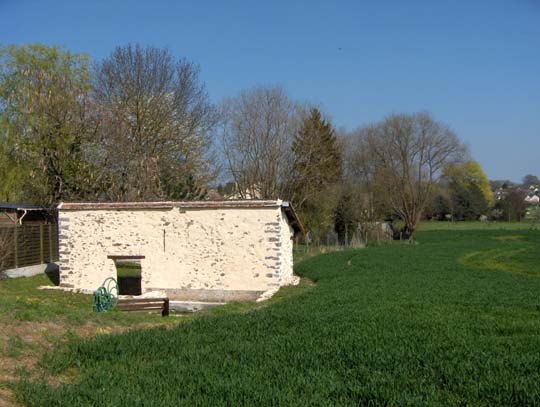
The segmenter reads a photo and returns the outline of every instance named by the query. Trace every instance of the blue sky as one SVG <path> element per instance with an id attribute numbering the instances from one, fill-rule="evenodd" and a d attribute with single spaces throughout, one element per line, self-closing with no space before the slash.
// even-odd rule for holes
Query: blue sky
<path id="1" fill-rule="evenodd" d="M 449 124 L 470 147 L 473 157 L 479 161 L 491 179 L 509 178 L 516 181 L 528 173 L 540 175 L 540 0 L 396 1 L 151 1 L 50 1 L 0 0 L 0 44 L 37 42 L 64 45 L 73 51 L 88 53 L 95 60 L 108 55 L 115 46 L 130 42 L 168 47 L 175 55 L 199 62 L 210 95 L 215 102 L 255 85 L 282 84 L 294 99 L 319 103 L 332 118 L 335 126 L 350 129 L 382 118 L 390 112 L 429 110 L 436 118 Z"/>

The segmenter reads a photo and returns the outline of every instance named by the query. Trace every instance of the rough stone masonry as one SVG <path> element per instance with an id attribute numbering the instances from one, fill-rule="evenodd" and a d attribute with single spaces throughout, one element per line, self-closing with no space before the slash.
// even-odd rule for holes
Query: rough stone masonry
<path id="1" fill-rule="evenodd" d="M 135 202 L 123 203 L 63 203 L 59 204 L 60 286 L 92 292 L 108 277 L 116 277 L 115 257 L 119 256 L 137 258 L 141 263 L 141 292 L 158 290 L 166 292 L 170 299 L 181 301 L 210 301 L 221 302 L 256 299 L 264 293 L 293 282 L 292 237 L 303 229 L 292 207 L 286 201 L 270 201 Z"/>

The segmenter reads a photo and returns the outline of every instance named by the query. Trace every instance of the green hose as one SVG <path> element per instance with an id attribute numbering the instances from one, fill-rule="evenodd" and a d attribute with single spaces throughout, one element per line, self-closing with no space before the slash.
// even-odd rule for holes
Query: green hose
<path id="1" fill-rule="evenodd" d="M 95 292 L 93 302 L 93 310 L 96 312 L 105 312 L 113 308 L 117 304 L 118 300 L 118 286 L 117 281 L 113 278 L 109 276 L 103 283 Z"/>

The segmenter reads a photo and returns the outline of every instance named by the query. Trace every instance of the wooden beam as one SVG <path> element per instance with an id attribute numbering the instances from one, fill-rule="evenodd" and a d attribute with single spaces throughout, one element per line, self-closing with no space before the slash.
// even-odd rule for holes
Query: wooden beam
<path id="1" fill-rule="evenodd" d="M 145 259 L 145 256 L 143 255 L 108 255 L 107 257 L 108 259 L 117 260 L 136 260 Z"/>

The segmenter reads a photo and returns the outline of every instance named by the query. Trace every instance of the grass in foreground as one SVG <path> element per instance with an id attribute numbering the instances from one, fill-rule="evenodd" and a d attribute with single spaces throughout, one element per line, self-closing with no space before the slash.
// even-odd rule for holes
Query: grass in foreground
<path id="1" fill-rule="evenodd" d="M 20 368 L 31 372 L 40 358 L 46 353 L 64 344 L 74 342 L 83 338 L 107 333 L 127 331 L 128 329 L 177 324 L 180 319 L 166 319 L 154 314 L 131 314 L 116 312 L 97 314 L 92 311 L 92 296 L 59 291 L 40 290 L 36 287 L 53 284 L 44 274 L 32 277 L 0 280 L 0 407 L 2 402 L 11 398 L 5 382 L 11 381 Z"/>
<path id="2" fill-rule="evenodd" d="M 282 290 L 269 301 L 263 303 L 243 302 L 230 303 L 224 306 L 212 308 L 195 314 L 187 314 L 165 318 L 158 314 L 120 312 L 115 310 L 105 313 L 95 313 L 92 309 L 92 296 L 59 291 L 43 290 L 37 288 L 43 285 L 54 285 L 44 274 L 32 277 L 0 280 L 0 406 L 7 405 L 12 398 L 10 390 L 10 383 L 21 371 L 26 376 L 36 374 L 36 363 L 46 354 L 63 346 L 74 346 L 85 338 L 123 332 L 130 330 L 154 327 L 161 327 L 165 329 L 204 315 L 219 315 L 241 313 L 267 306 L 290 296 L 295 295 L 311 288 L 311 284 L 305 280 L 298 286 Z M 129 276 L 138 272 L 134 266 L 128 265 L 121 271 Z"/>
<path id="3" fill-rule="evenodd" d="M 69 345 L 43 358 L 44 380 L 22 380 L 16 389 L 20 400 L 30 405 L 112 405 L 116 406 L 239 405 L 411 405 L 540 405 L 540 250 L 540 233 L 527 231 L 448 231 L 418 233 L 419 244 L 380 245 L 361 250 L 342 251 L 314 257 L 297 264 L 297 272 L 318 282 L 314 288 L 252 312 L 203 316 L 169 329 L 160 328 L 103 336 Z M 60 385 L 49 385 L 45 379 L 70 374 L 70 380 Z M 497 252 L 495 263 L 488 260 Z"/>

